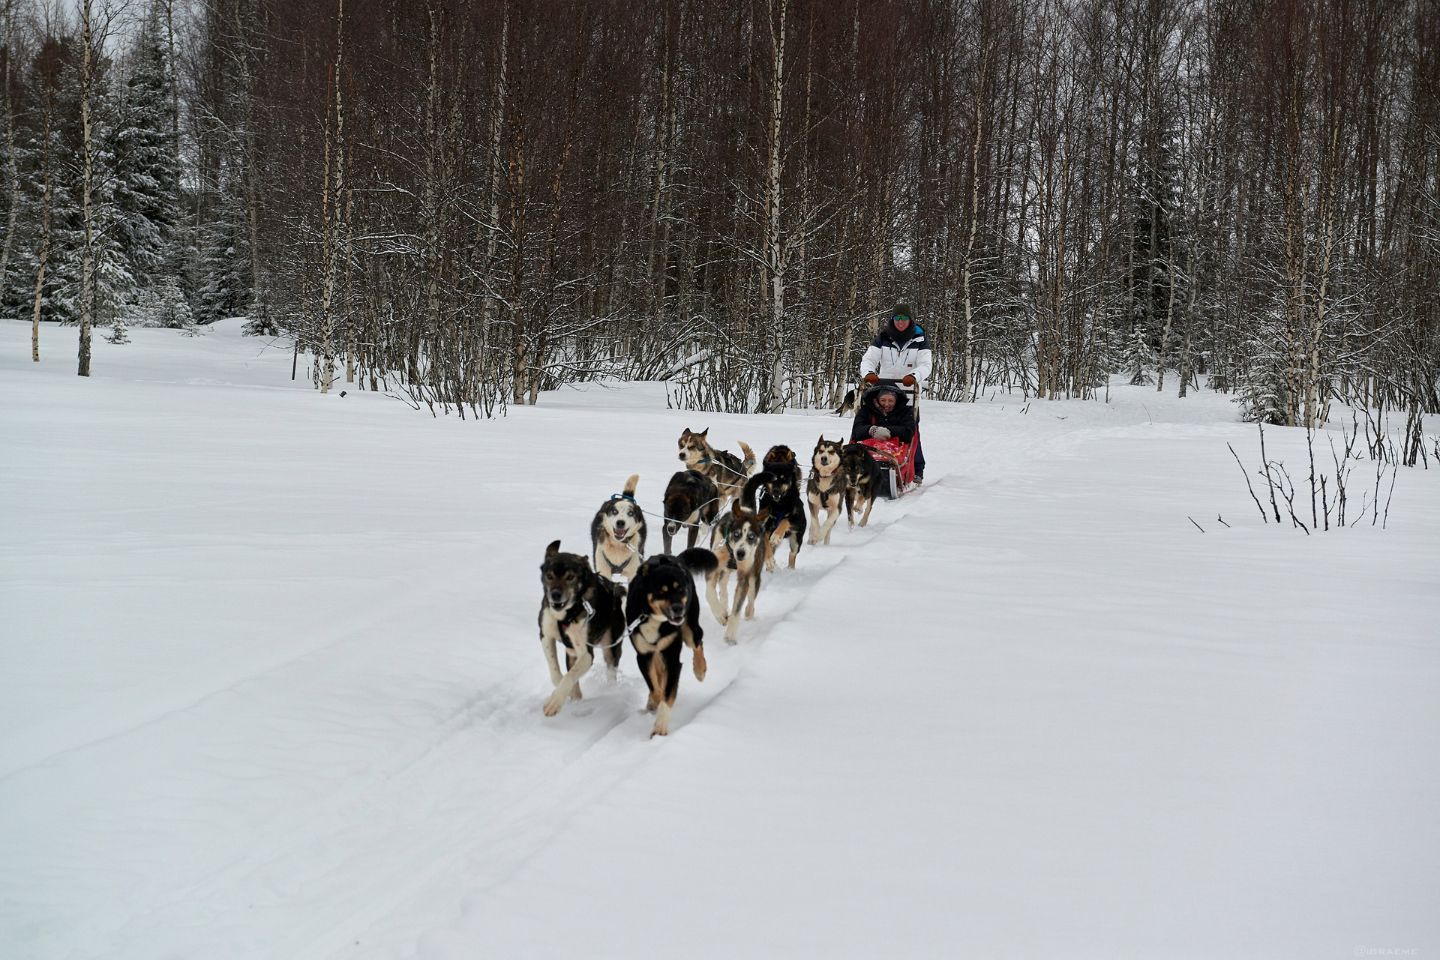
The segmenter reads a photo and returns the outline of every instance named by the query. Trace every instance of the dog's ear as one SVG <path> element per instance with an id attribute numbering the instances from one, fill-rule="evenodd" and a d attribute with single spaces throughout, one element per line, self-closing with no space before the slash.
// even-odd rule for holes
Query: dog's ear
<path id="1" fill-rule="evenodd" d="M 560 551 L 561 541 L 557 539 L 549 544 L 545 553 L 545 558 L 547 561 L 553 559 Z"/>
<path id="2" fill-rule="evenodd" d="M 708 435 L 708 426 L 706 429 L 695 435 L 703 438 Z"/>

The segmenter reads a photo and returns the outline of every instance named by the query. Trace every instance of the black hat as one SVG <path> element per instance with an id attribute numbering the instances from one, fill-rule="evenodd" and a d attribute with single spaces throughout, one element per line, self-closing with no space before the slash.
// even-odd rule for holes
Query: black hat
<path id="1" fill-rule="evenodd" d="M 908 304 L 898 303 L 892 311 L 892 320 L 899 317 L 913 320 L 911 308 Z"/>

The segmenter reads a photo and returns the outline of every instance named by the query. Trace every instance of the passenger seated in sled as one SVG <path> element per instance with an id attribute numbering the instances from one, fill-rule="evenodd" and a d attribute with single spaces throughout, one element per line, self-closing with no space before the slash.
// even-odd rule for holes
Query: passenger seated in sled
<path id="1" fill-rule="evenodd" d="M 890 487 L 890 497 L 894 496 L 915 482 L 915 453 L 918 448 L 919 436 L 913 409 L 903 387 L 890 383 L 880 383 L 867 389 L 863 395 L 852 428 L 850 442 L 866 444 L 877 461 L 895 473 L 895 482 Z"/>

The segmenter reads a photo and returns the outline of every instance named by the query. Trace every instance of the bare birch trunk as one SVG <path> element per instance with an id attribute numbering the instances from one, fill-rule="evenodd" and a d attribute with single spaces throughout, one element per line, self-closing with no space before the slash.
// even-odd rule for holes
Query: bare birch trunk
<path id="1" fill-rule="evenodd" d="M 175 41 L 174 10 L 175 0 L 162 0 L 165 18 L 167 50 L 167 81 L 170 85 L 171 99 L 171 127 L 172 151 L 177 173 L 181 170 L 179 88 Z"/>
<path id="2" fill-rule="evenodd" d="M 783 327 L 785 316 L 785 243 L 782 233 L 782 186 L 783 164 L 782 135 L 786 21 L 788 12 L 788 0 L 773 0 L 769 18 L 771 33 L 771 88 L 767 143 L 767 227 L 766 260 L 769 274 L 770 334 L 773 353 L 770 381 L 770 396 L 765 406 L 767 412 L 778 413 L 783 409 Z M 779 17 L 777 26 L 774 13 L 774 2 L 779 4 Z"/>
<path id="3" fill-rule="evenodd" d="M 440 149 L 437 117 L 439 109 L 439 57 L 440 37 L 439 14 L 432 2 L 427 4 L 428 24 L 427 79 L 425 103 L 425 142 L 423 200 L 424 258 L 424 280 L 426 295 L 426 308 L 432 333 L 437 339 L 441 336 L 442 314 L 439 286 L 440 272 L 439 186 L 437 179 L 436 151 Z"/>
<path id="4" fill-rule="evenodd" d="M 250 303 L 246 305 L 247 314 L 264 308 L 262 301 L 262 269 L 259 239 L 260 235 L 259 182 L 255 79 L 252 74 L 248 53 L 242 47 L 236 58 L 240 76 L 241 95 L 244 99 L 244 128 L 242 138 L 244 157 L 243 191 L 246 203 L 246 227 L 248 236 L 251 290 Z M 245 3 L 237 2 L 233 4 L 235 37 L 248 39 L 255 28 L 247 21 Z M 267 319 L 264 325 L 268 333 L 271 326 Z M 327 164 L 325 175 L 328 179 L 329 169 Z"/>
<path id="5" fill-rule="evenodd" d="M 480 335 L 479 356 L 483 360 L 488 357 L 489 346 L 497 302 L 492 292 L 495 281 L 495 268 L 498 248 L 500 213 L 502 157 L 501 150 L 506 117 L 508 82 L 508 52 L 510 17 L 510 4 L 508 0 L 502 4 L 502 21 L 499 45 L 498 68 L 492 100 L 492 111 L 490 125 L 490 145 L 491 156 L 489 190 L 489 221 L 486 226 L 485 291 L 482 301 L 482 318 Z"/>
<path id="6" fill-rule="evenodd" d="M 337 0 L 337 49 L 332 71 L 334 91 L 334 129 L 327 122 L 325 147 L 326 171 L 323 185 L 322 212 L 324 255 L 324 271 L 321 300 L 321 326 L 317 359 L 317 384 L 322 394 L 329 392 L 336 378 L 335 365 L 335 307 L 340 255 L 339 249 L 342 226 L 341 200 L 345 183 L 344 123 L 344 101 L 343 94 L 345 19 L 344 0 Z M 333 178 L 330 172 L 330 162 L 333 155 L 334 161 Z"/>
<path id="7" fill-rule="evenodd" d="M 974 401 L 978 388 L 975 375 L 974 327 L 974 307 L 972 294 L 973 254 L 978 235 L 980 216 L 980 157 L 986 119 L 985 100 L 989 87 L 988 80 L 992 46 L 988 45 L 983 53 L 977 85 L 976 107 L 971 160 L 970 183 L 970 216 L 962 267 L 961 290 L 964 323 L 962 353 L 961 398 Z"/>
<path id="8" fill-rule="evenodd" d="M 35 278 L 32 311 L 32 362 L 40 362 L 39 336 L 44 283 L 51 251 L 52 205 L 52 174 L 51 138 L 52 106 L 48 92 L 44 95 L 43 112 L 43 129 L 42 166 L 43 170 L 42 193 L 41 244 Z"/>
<path id="9" fill-rule="evenodd" d="M 94 81 L 93 30 L 93 0 L 81 0 L 82 39 L 81 110 L 82 151 L 82 216 L 84 240 L 82 255 L 78 375 L 88 377 L 91 373 L 91 342 L 96 297 L 95 254 L 94 246 L 95 234 L 93 201 L 94 151 L 91 110 L 91 102 Z"/>

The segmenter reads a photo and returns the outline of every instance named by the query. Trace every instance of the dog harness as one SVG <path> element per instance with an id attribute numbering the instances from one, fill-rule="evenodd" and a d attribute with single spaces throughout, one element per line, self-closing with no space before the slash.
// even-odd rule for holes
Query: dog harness
<path id="1" fill-rule="evenodd" d="M 563 639 L 566 631 L 571 626 L 583 619 L 587 626 L 589 621 L 594 616 L 594 610 L 590 603 L 582 597 L 579 603 L 572 606 L 565 617 L 557 622 Z"/>
<path id="2" fill-rule="evenodd" d="M 583 612 L 583 620 L 588 631 L 589 622 L 593 617 L 595 612 L 592 605 L 582 597 L 578 605 L 572 606 L 571 610 L 564 619 L 557 621 L 561 638 L 568 648 L 570 647 L 569 637 L 565 634 L 569 627 L 581 621 Z M 630 633 L 634 625 L 627 625 L 622 634 L 616 636 L 610 643 L 605 645 L 605 649 L 612 648 L 622 642 Z"/>

